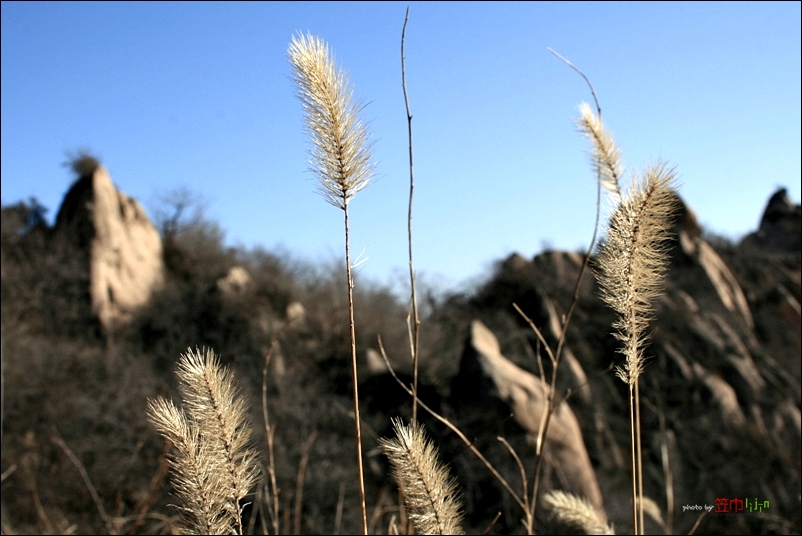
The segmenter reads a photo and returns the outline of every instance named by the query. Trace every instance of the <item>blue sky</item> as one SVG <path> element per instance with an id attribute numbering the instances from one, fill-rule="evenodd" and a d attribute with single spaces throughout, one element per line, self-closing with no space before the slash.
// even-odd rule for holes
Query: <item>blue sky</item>
<path id="1" fill-rule="evenodd" d="M 620 144 L 628 169 L 640 169 L 662 157 L 677 166 L 683 197 L 708 229 L 735 239 L 756 228 L 767 198 L 782 185 L 796 203 L 800 198 L 800 3 L 413 3 L 406 37 L 407 78 L 414 121 L 416 186 L 414 217 L 416 267 L 431 284 L 454 288 L 486 275 L 493 262 L 515 251 L 530 257 L 546 247 L 573 250 L 587 246 L 592 234 L 596 190 L 586 155 L 587 145 L 573 126 L 579 103 L 592 99 L 583 79 L 545 50 L 550 46 L 582 68 L 596 86 L 605 121 Z M 317 194 L 308 163 L 299 102 L 294 97 L 286 51 L 293 33 L 310 31 L 326 40 L 350 75 L 358 96 L 369 103 L 364 112 L 373 132 L 379 179 L 351 202 L 352 249 L 368 258 L 360 274 L 395 285 L 406 278 L 407 129 L 400 75 L 400 35 L 407 3 L 2 3 L 2 204 L 36 196 L 54 215 L 73 178 L 63 165 L 67 152 L 87 149 L 99 156 L 122 191 L 139 199 L 152 214 L 158 196 L 183 186 L 206 201 L 207 216 L 223 226 L 228 244 L 282 249 L 311 262 L 330 262 L 343 254 L 342 213 Z"/>

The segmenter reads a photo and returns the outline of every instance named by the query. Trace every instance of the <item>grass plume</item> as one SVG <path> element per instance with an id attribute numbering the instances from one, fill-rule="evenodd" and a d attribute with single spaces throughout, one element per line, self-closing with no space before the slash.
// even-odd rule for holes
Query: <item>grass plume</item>
<path id="1" fill-rule="evenodd" d="M 652 301 L 663 293 L 662 279 L 667 265 L 666 245 L 677 199 L 672 186 L 676 173 L 662 162 L 646 169 L 641 179 L 634 174 L 628 194 L 621 202 L 611 217 L 606 243 L 602 247 L 598 262 L 600 269 L 598 277 L 602 290 L 601 298 L 618 313 L 618 319 L 614 324 L 616 338 L 623 342 L 623 347 L 620 351 L 626 358 L 625 366 L 617 369 L 619 377 L 630 385 L 634 384 L 643 369 L 643 350 L 647 338 L 645 332 L 652 317 Z"/>
<path id="2" fill-rule="evenodd" d="M 182 510 L 190 531 L 202 534 L 243 533 L 240 502 L 257 481 L 259 472 L 256 454 L 249 446 L 251 431 L 244 403 L 238 392 L 231 371 L 221 366 L 212 350 L 188 352 L 181 357 L 177 370 L 183 402 L 183 409 L 179 409 L 173 402 L 160 397 L 148 403 L 148 418 L 159 432 L 176 447 L 177 452 L 169 460 L 175 472 L 175 487 L 183 503 Z"/>
<path id="3" fill-rule="evenodd" d="M 362 454 L 361 427 L 360 419 L 353 289 L 354 285 L 350 255 L 349 202 L 356 193 L 369 184 L 374 174 L 374 166 L 371 161 L 372 147 L 366 125 L 358 116 L 364 106 L 353 98 L 353 90 L 344 71 L 337 66 L 327 44 L 320 38 L 310 35 L 293 37 L 287 52 L 294 71 L 293 79 L 297 87 L 296 94 L 303 107 L 305 127 L 311 141 L 311 170 L 319 180 L 319 191 L 329 203 L 344 210 L 346 271 L 348 288 L 349 314 L 355 429 L 360 500 L 363 534 L 368 532 Z"/>
<path id="4" fill-rule="evenodd" d="M 600 184 L 616 203 L 621 200 L 621 194 L 619 182 L 623 174 L 623 167 L 621 163 L 621 153 L 612 136 L 608 130 L 604 128 L 600 115 L 594 114 L 590 107 L 587 103 L 581 103 L 580 108 L 581 119 L 577 120 L 577 124 L 581 132 L 592 141 L 591 160 L 593 168 L 599 178 Z"/>
<path id="5" fill-rule="evenodd" d="M 306 131 L 312 143 L 310 151 L 310 170 L 319 179 L 319 191 L 329 203 L 344 210 L 352 197 L 369 184 L 373 177 L 374 167 L 371 161 L 373 147 L 365 122 L 358 117 L 364 106 L 362 102 L 354 100 L 352 87 L 345 72 L 336 65 L 335 59 L 328 46 L 321 38 L 311 35 L 294 36 L 287 53 L 294 73 L 292 78 L 296 85 L 296 95 L 302 104 Z"/>
<path id="6" fill-rule="evenodd" d="M 399 419 L 393 419 L 393 426 L 396 433 L 396 439 L 381 439 L 380 443 L 393 466 L 396 479 L 405 489 L 405 502 L 411 520 L 418 534 L 465 534 L 460 526 L 461 516 L 461 505 L 456 496 L 456 485 L 446 469 L 438 462 L 436 448 L 428 441 L 421 425 L 415 422 L 406 427 Z"/>
<path id="7" fill-rule="evenodd" d="M 625 356 L 625 364 L 617 367 L 617 375 L 629 386 L 632 459 L 633 531 L 637 534 L 642 533 L 644 525 L 642 455 L 641 448 L 639 378 L 643 371 L 645 359 L 644 352 L 648 337 L 645 332 L 652 317 L 652 302 L 663 293 L 662 282 L 668 259 L 666 249 L 677 199 L 674 189 L 675 171 L 662 162 L 648 167 L 640 177 L 633 173 L 630 186 L 626 195 L 622 196 L 618 180 L 620 176 L 619 151 L 610 135 L 604 128 L 599 117 L 593 114 L 586 104 L 581 108 L 583 117 L 579 122 L 580 127 L 592 142 L 594 168 L 617 204 L 610 220 L 606 240 L 599 255 L 597 277 L 600 282 L 602 299 L 619 314 L 613 325 L 616 331 L 614 336 L 624 344 L 619 351 Z"/>
<path id="8" fill-rule="evenodd" d="M 551 521 L 562 531 L 571 533 L 592 534 L 614 534 L 612 527 L 603 522 L 596 511 L 590 503 L 584 499 L 562 491 L 550 491 L 544 499 L 549 508 Z"/>

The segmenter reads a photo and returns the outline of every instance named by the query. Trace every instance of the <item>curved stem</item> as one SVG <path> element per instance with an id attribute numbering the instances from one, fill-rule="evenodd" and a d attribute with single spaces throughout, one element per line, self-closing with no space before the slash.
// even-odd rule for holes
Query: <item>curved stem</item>
<path id="1" fill-rule="evenodd" d="M 507 481 L 481 453 L 459 428 L 449 420 L 430 408 L 423 401 L 418 401 L 419 405 L 433 417 L 446 426 L 459 437 L 474 454 L 479 458 L 502 485 L 511 495 L 518 505 L 525 510 L 525 504 L 519 495 L 515 492 Z M 380 352 L 390 373 L 401 388 L 411 395 L 413 391 L 400 380 L 386 355 L 380 335 L 378 341 Z"/>

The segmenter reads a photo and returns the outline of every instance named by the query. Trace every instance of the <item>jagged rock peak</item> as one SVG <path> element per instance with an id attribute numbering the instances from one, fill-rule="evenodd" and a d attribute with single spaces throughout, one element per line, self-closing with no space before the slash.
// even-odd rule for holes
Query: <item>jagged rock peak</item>
<path id="1" fill-rule="evenodd" d="M 788 196 L 786 188 L 780 188 L 770 198 L 762 216 L 759 228 L 756 232 L 750 234 L 742 240 L 741 245 L 779 253 L 794 253 L 799 254 L 802 249 L 802 209 L 799 204 L 794 204 Z"/>
<path id="2" fill-rule="evenodd" d="M 511 254 L 508 258 L 504 260 L 501 266 L 501 272 L 521 272 L 529 268 L 529 262 L 523 256 L 516 252 Z"/>
<path id="3" fill-rule="evenodd" d="M 701 237 L 702 232 L 700 223 L 695 213 L 687 203 L 677 194 L 675 194 L 677 199 L 675 216 L 674 217 L 674 226 L 675 232 L 678 236 L 684 233 L 688 237 L 694 239 Z"/>
<path id="4" fill-rule="evenodd" d="M 113 183 L 107 170 L 92 156 L 83 155 L 73 161 L 72 166 L 78 177 L 66 195 L 56 218 L 56 228 L 59 238 L 75 245 L 77 250 L 89 257 L 90 291 L 92 310 L 107 332 L 129 321 L 134 311 L 148 302 L 153 291 L 164 283 L 164 270 L 161 237 L 138 201 L 120 192 Z"/>
<path id="5" fill-rule="evenodd" d="M 798 214 L 800 210 L 800 205 L 794 205 L 788 196 L 786 188 L 781 188 L 771 196 L 762 217 L 760 227 L 763 227 L 775 224 L 781 219 L 793 216 L 795 212 Z"/>

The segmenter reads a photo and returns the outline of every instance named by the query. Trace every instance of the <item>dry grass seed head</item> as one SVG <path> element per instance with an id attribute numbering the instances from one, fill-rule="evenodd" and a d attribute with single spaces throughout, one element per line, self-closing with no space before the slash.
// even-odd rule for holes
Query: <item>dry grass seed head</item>
<path id="1" fill-rule="evenodd" d="M 558 525 L 560 529 L 567 531 L 576 531 L 587 534 L 614 534 L 612 527 L 602 522 L 593 506 L 584 499 L 562 491 L 551 491 L 544 498 L 549 507 L 549 511 L 552 522 Z"/>
<path id="2" fill-rule="evenodd" d="M 668 259 L 666 248 L 677 200 L 673 187 L 675 171 L 666 167 L 666 163 L 659 162 L 645 170 L 642 179 L 633 174 L 632 184 L 627 194 L 611 217 L 606 243 L 602 247 L 598 262 L 600 270 L 596 273 L 602 289 L 601 294 L 604 301 L 618 313 L 618 319 L 613 325 L 617 331 L 615 336 L 625 344 L 621 351 L 627 359 L 625 367 L 618 369 L 619 377 L 632 385 L 643 369 L 643 349 L 647 337 L 645 332 L 652 315 L 652 302 L 663 292 L 662 283 Z"/>
<path id="3" fill-rule="evenodd" d="M 612 135 L 604 126 L 600 117 L 593 112 L 587 103 L 581 103 L 580 108 L 581 118 L 576 121 L 581 132 L 591 141 L 592 149 L 590 154 L 592 166 L 605 190 L 613 203 L 619 203 L 621 199 L 620 180 L 623 175 L 623 167 L 621 163 L 621 150 L 616 144 Z"/>
<path id="4" fill-rule="evenodd" d="M 172 402 L 160 397 L 149 401 L 147 412 L 150 421 L 163 436 L 174 445 L 176 452 L 170 455 L 169 460 L 174 472 L 173 481 L 175 490 L 184 505 L 178 507 L 184 518 L 184 531 L 200 534 L 230 534 L 234 529 L 231 518 L 227 513 L 227 498 L 225 482 L 221 482 L 221 472 L 214 469 L 214 457 L 210 451 L 209 445 L 202 440 L 197 426 L 188 421 L 183 411 L 177 408 Z"/>
<path id="5" fill-rule="evenodd" d="M 179 363 L 177 372 L 185 410 L 180 410 L 172 403 L 160 398 L 149 403 L 148 412 L 151 421 L 158 430 L 175 445 L 178 452 L 170 461 L 176 473 L 177 491 L 185 503 L 182 509 L 188 515 L 190 524 L 200 533 L 219 533 L 242 532 L 240 502 L 257 481 L 259 472 L 256 453 L 248 445 L 251 432 L 244 403 L 238 392 L 232 373 L 220 365 L 213 351 L 188 350 Z"/>
<path id="6" fill-rule="evenodd" d="M 380 443 L 393 466 L 396 480 L 403 483 L 406 494 L 406 505 L 417 534 L 464 534 L 460 524 L 462 516 L 460 511 L 461 505 L 456 494 L 456 485 L 446 469 L 438 462 L 436 448 L 428 441 L 421 425 L 416 423 L 406 426 L 398 419 L 394 419 L 392 423 L 397 437 L 393 439 L 381 439 Z"/>
<path id="7" fill-rule="evenodd" d="M 177 374 L 181 383 L 181 389 L 184 405 L 190 417 L 199 427 L 203 436 L 213 444 L 213 449 L 229 476 L 229 483 L 234 503 L 244 497 L 257 481 L 259 472 L 256 453 L 249 446 L 251 432 L 244 400 L 239 394 L 232 371 L 220 365 L 213 351 L 209 348 L 205 352 L 188 350 L 179 363 Z"/>
<path id="8" fill-rule="evenodd" d="M 319 180 L 319 191 L 330 204 L 343 209 L 354 195 L 369 184 L 374 175 L 374 166 L 371 162 L 373 147 L 366 124 L 358 116 L 365 105 L 353 99 L 353 89 L 345 72 L 337 66 L 327 44 L 319 37 L 299 34 L 293 38 L 288 50 L 289 60 L 293 68 L 293 80 L 297 85 L 296 95 L 302 104 L 306 130 L 312 141 L 310 169 Z"/>

